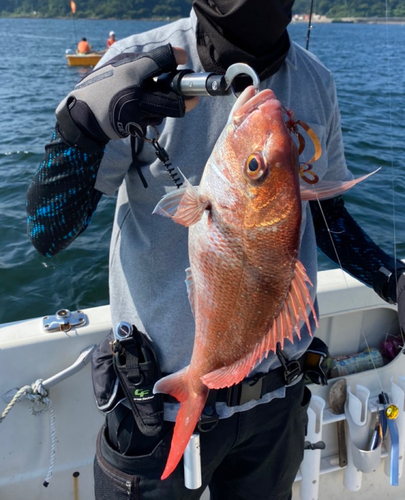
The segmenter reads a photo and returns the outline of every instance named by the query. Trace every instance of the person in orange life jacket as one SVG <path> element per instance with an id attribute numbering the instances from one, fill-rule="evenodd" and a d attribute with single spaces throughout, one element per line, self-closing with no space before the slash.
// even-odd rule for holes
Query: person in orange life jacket
<path id="1" fill-rule="evenodd" d="M 108 40 L 107 41 L 107 49 L 111 47 L 115 42 L 116 40 L 114 31 L 110 31 Z"/>
<path id="2" fill-rule="evenodd" d="M 77 49 L 78 53 L 83 54 L 88 53 L 91 51 L 91 47 L 86 38 L 84 36 L 78 44 Z"/>

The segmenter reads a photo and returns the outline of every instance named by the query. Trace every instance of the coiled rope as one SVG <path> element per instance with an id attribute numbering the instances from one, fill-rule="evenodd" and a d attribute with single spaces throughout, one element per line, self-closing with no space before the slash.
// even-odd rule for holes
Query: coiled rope
<path id="1" fill-rule="evenodd" d="M 30 413 L 35 416 L 46 413 L 49 410 L 50 420 L 51 444 L 51 454 L 48 472 L 43 484 L 46 488 L 48 486 L 53 472 L 56 454 L 56 444 L 55 415 L 52 402 L 49 396 L 49 391 L 42 386 L 43 379 L 39 379 L 31 385 L 24 386 L 18 390 L 5 409 L 2 413 L 0 419 L 0 423 L 2 423 L 16 403 L 20 401 L 24 397 L 30 400 L 31 403 L 29 409 Z"/>

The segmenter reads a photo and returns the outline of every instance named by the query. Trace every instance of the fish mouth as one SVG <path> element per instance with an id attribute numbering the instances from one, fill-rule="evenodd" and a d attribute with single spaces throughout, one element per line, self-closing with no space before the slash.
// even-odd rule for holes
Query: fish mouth
<path id="1" fill-rule="evenodd" d="M 253 112 L 257 110 L 259 111 L 262 106 L 270 101 L 275 101 L 276 108 L 281 108 L 281 104 L 277 99 L 274 93 L 271 89 L 266 89 L 255 95 L 255 91 L 254 87 L 250 86 L 241 94 L 236 105 L 235 106 L 232 115 L 232 124 L 237 127 L 241 125 Z"/>

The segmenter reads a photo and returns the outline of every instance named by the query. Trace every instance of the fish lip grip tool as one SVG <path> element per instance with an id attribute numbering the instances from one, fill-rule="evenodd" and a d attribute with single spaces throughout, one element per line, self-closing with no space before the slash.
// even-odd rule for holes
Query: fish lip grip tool
<path id="1" fill-rule="evenodd" d="M 180 95 L 185 97 L 204 96 L 229 96 L 232 100 L 236 100 L 238 96 L 236 93 L 232 84 L 236 77 L 245 75 L 251 78 L 252 84 L 257 92 L 259 92 L 260 79 L 255 70 L 245 63 L 235 63 L 228 68 L 225 74 L 207 73 L 197 73 L 192 70 L 188 69 L 181 70 L 177 72 L 164 74 L 158 77 L 157 82 L 165 88 L 169 89 Z"/>

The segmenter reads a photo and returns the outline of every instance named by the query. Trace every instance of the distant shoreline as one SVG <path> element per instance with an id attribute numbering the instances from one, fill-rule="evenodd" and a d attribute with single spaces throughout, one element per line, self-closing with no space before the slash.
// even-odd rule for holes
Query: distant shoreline
<path id="1" fill-rule="evenodd" d="M 329 18 L 325 16 L 313 15 L 311 21 L 312 24 L 319 23 L 336 23 L 349 24 L 405 24 L 405 17 L 393 17 L 389 18 L 379 17 L 351 17 L 333 18 Z M 294 16 L 292 23 L 308 23 L 308 16 Z"/>
<path id="2" fill-rule="evenodd" d="M 353 17 L 331 18 L 314 14 L 312 15 L 311 24 L 322 23 L 362 24 L 405 24 L 405 17 L 393 17 L 389 18 L 379 17 Z M 76 20 L 83 20 L 124 21 L 134 21 L 171 22 L 180 18 L 178 16 L 171 18 L 166 17 L 136 18 L 126 19 L 111 17 L 113 18 L 87 17 L 75 17 Z M 73 18 L 71 15 L 67 16 L 53 17 L 44 17 L 36 15 L 14 15 L 13 14 L 6 16 L 0 16 L 0 19 L 64 19 L 68 20 Z M 308 23 L 309 15 L 295 15 L 292 21 L 292 24 L 303 23 Z"/>

